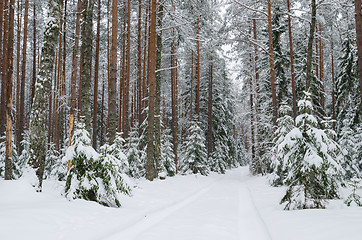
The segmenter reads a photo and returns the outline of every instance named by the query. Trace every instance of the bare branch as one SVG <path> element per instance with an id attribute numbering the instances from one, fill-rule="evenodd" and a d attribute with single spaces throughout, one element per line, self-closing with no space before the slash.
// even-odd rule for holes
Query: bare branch
<path id="1" fill-rule="evenodd" d="M 264 12 L 256 9 L 254 9 L 246 5 L 235 0 L 234 0 L 234 4 L 235 3 L 243 7 L 252 11 L 260 13 L 266 16 L 267 16 L 267 13 Z"/>

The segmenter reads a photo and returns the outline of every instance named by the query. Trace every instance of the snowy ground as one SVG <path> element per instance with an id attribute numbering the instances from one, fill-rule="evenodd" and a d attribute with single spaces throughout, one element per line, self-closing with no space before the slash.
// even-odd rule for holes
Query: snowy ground
<path id="1" fill-rule="evenodd" d="M 15 240 L 31 239 L 44 240 L 62 239 L 87 240 L 129 240 L 133 239 L 152 240 L 202 240 L 232 240 L 236 239 L 251 240 L 354 240 L 361 239 L 360 227 L 362 226 L 362 208 L 353 207 L 349 208 L 345 207 L 341 200 L 331 202 L 326 210 L 285 211 L 278 203 L 284 192 L 284 188 L 273 188 L 268 186 L 266 177 L 249 177 L 247 168 L 241 168 L 226 172 L 225 176 L 213 174 L 207 177 L 199 176 L 179 176 L 162 181 L 158 180 L 153 182 L 141 181 L 133 191 L 133 197 L 123 197 L 121 209 L 103 207 L 95 203 L 81 200 L 70 202 L 58 195 L 62 187 L 52 182 L 45 182 L 43 193 L 36 193 L 26 180 L 21 180 L 9 182 L 0 181 L 0 239 Z"/>

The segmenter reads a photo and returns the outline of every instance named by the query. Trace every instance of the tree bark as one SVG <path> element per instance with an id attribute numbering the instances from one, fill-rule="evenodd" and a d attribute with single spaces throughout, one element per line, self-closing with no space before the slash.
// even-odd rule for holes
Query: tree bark
<path id="1" fill-rule="evenodd" d="M 192 50 L 191 59 L 191 77 L 190 94 L 190 123 L 192 122 L 193 118 L 193 89 L 194 73 L 194 53 Z"/>
<path id="2" fill-rule="evenodd" d="M 137 98 L 138 96 L 137 103 L 137 116 L 138 124 L 139 134 L 141 133 L 141 129 L 140 127 L 142 123 L 142 72 L 142 31 L 141 29 L 142 21 L 141 17 L 142 13 L 142 0 L 138 0 L 138 25 L 137 46 Z"/>
<path id="3" fill-rule="evenodd" d="M 196 91 L 195 98 L 196 104 L 195 102 L 196 111 L 196 115 L 198 123 L 200 120 L 200 30 L 199 21 L 199 17 L 197 17 L 197 34 L 196 38 L 197 44 L 197 49 L 196 72 Z"/>
<path id="4" fill-rule="evenodd" d="M 310 88 L 312 76 L 312 70 L 313 50 L 313 46 L 314 38 L 316 23 L 316 0 L 311 0 L 312 7 L 311 22 L 309 37 L 308 41 L 307 54 L 306 82 L 306 91 L 310 91 Z"/>
<path id="5" fill-rule="evenodd" d="M 80 20 L 83 8 L 82 0 L 78 0 L 77 5 L 77 10 L 76 21 L 75 32 L 74 36 L 75 40 L 73 49 L 72 62 L 71 88 L 71 96 L 70 111 L 69 132 L 69 146 L 73 145 L 72 144 L 72 138 L 74 130 L 74 125 L 76 106 L 76 102 L 77 98 L 76 89 L 77 76 L 78 68 L 78 55 L 79 49 L 80 27 Z M 70 167 L 70 162 L 68 162 L 68 171 Z"/>
<path id="6" fill-rule="evenodd" d="M 176 60 L 175 39 L 174 28 L 172 28 L 172 32 L 171 53 L 171 93 L 172 115 L 172 125 L 173 147 L 173 151 L 175 156 L 174 163 L 175 161 L 176 170 L 176 174 L 178 171 L 178 113 L 177 94 L 177 90 L 176 83 L 177 85 L 176 76 L 177 72 L 176 67 Z"/>
<path id="7" fill-rule="evenodd" d="M 277 120 L 278 116 L 277 105 L 276 91 L 275 76 L 275 67 L 274 56 L 273 43 L 272 28 L 272 24 L 271 5 L 271 0 L 268 0 L 268 22 L 269 42 L 269 50 L 270 54 L 269 58 L 270 62 L 270 77 L 272 94 L 273 112 L 273 124 L 275 128 L 277 125 Z"/>
<path id="8" fill-rule="evenodd" d="M 334 48 L 333 37 L 331 37 L 331 65 L 332 83 L 332 120 L 334 120 L 333 123 L 333 129 L 336 130 L 336 124 L 335 119 L 336 121 L 335 101 L 335 78 L 334 61 Z M 331 32 L 333 32 L 333 28 L 331 25 Z"/>
<path id="9" fill-rule="evenodd" d="M 92 109 L 91 105 L 92 101 L 92 91 L 91 87 L 92 71 L 92 61 L 93 39 L 93 16 L 94 0 L 83 0 L 83 9 L 82 34 L 81 57 L 81 104 L 81 115 L 85 117 L 84 121 L 86 129 L 90 132 L 91 128 L 92 113 Z"/>
<path id="10" fill-rule="evenodd" d="M 99 68 L 99 63 L 100 43 L 100 30 L 101 10 L 101 2 L 102 1 L 98 0 L 98 8 L 97 25 L 96 46 L 95 68 L 94 79 L 93 103 L 93 119 L 92 126 L 93 130 L 92 141 L 93 148 L 96 149 L 97 147 L 97 117 L 98 97 L 98 88 Z"/>
<path id="11" fill-rule="evenodd" d="M 0 134 L 2 135 L 6 130 L 6 111 L 7 105 L 6 107 L 7 99 L 7 88 L 8 90 L 7 83 L 8 83 L 6 73 L 7 73 L 8 53 L 8 45 L 9 23 L 9 2 L 5 0 L 4 7 L 4 17 L 3 38 L 3 46 L 2 57 L 1 62 L 4 64 L 1 64 L 1 80 L 2 78 L 1 86 L 1 90 L 0 111 Z"/>
<path id="12" fill-rule="evenodd" d="M 155 109 L 156 77 L 156 72 L 155 74 L 156 66 L 156 47 L 157 35 L 156 31 L 157 19 L 157 0 L 150 0 L 151 5 L 150 18 L 149 46 L 148 59 L 149 64 L 148 69 L 149 96 L 148 128 L 147 133 L 147 149 L 146 172 L 146 179 L 152 181 L 155 175 L 154 156 L 154 120 L 155 114 L 154 107 Z"/>
<path id="13" fill-rule="evenodd" d="M 33 60 L 32 77 L 30 93 L 29 100 L 29 112 L 30 114 L 33 104 L 33 103 L 35 92 L 36 74 L 36 67 L 37 63 L 36 59 L 37 55 L 37 47 L 36 40 L 37 42 L 36 33 L 36 5 L 34 1 L 33 6 Z"/>
<path id="14" fill-rule="evenodd" d="M 213 87 L 213 58 L 212 53 L 211 51 L 209 58 L 209 79 L 208 106 L 208 158 L 209 156 L 210 158 L 213 151 L 213 126 L 212 115 L 213 93 L 212 95 Z"/>
<path id="15" fill-rule="evenodd" d="M 155 102 L 155 120 L 154 118 L 155 124 L 154 128 L 155 134 L 155 141 L 154 150 L 155 160 L 154 158 L 155 164 L 155 177 L 157 177 L 160 170 L 161 172 L 161 110 L 161 88 L 162 74 L 160 70 L 162 61 L 162 35 L 163 15 L 163 11 L 164 7 L 162 3 L 158 5 L 157 26 L 158 30 L 157 34 L 157 38 L 156 61 L 156 79 Z"/>
<path id="16" fill-rule="evenodd" d="M 290 0 L 287 0 L 288 18 L 288 28 L 289 38 L 290 56 L 290 64 L 291 76 L 292 86 L 292 90 L 293 100 L 292 98 L 293 106 L 293 115 L 294 121 L 295 121 L 297 114 L 296 94 L 295 76 L 294 59 L 293 43 L 292 32 L 291 19 L 290 14 L 291 16 L 290 4 Z"/>
<path id="17" fill-rule="evenodd" d="M 130 70 L 131 60 L 130 56 L 131 54 L 130 50 L 131 46 L 131 39 L 130 41 L 131 33 L 131 20 L 130 22 L 131 16 L 131 4 L 130 0 L 128 0 L 127 3 L 127 50 L 126 54 L 127 58 L 126 63 L 126 69 L 124 91 L 124 103 L 123 128 L 124 137 L 128 139 L 129 131 L 129 101 L 130 81 Z"/>
<path id="18" fill-rule="evenodd" d="M 12 155 L 12 113 L 11 115 L 12 109 L 12 97 L 13 75 L 13 57 L 14 35 L 14 7 L 10 7 L 15 5 L 15 0 L 10 0 L 9 11 L 9 25 L 8 23 L 9 28 L 7 45 L 8 52 L 6 57 L 7 65 L 6 63 L 7 68 L 6 79 L 7 83 L 6 112 L 6 139 L 5 174 L 5 180 L 12 180 L 12 168 L 13 164 Z"/>
<path id="19" fill-rule="evenodd" d="M 116 136 L 117 124 L 117 93 L 116 89 L 117 83 L 117 34 L 118 18 L 117 20 L 118 11 L 117 13 L 118 0 L 112 0 L 112 38 L 110 66 L 110 77 L 108 83 L 108 111 L 108 133 L 111 144 Z"/>
<path id="20" fill-rule="evenodd" d="M 17 51 L 16 61 L 17 59 L 16 66 L 16 135 L 15 133 L 16 141 L 16 149 L 20 149 L 21 145 L 20 136 L 21 135 L 20 128 L 20 90 L 21 86 L 20 79 L 20 67 L 21 47 L 21 30 L 22 26 L 21 22 L 22 14 L 22 3 L 20 6 L 20 1 L 18 0 L 17 3 L 17 10 L 18 8 L 17 15 Z"/>
<path id="21" fill-rule="evenodd" d="M 355 0 L 355 13 L 356 31 L 357 39 L 358 59 L 358 66 L 359 74 L 360 92 L 360 115 L 362 115 L 362 20 L 361 1 L 359 0 Z"/>

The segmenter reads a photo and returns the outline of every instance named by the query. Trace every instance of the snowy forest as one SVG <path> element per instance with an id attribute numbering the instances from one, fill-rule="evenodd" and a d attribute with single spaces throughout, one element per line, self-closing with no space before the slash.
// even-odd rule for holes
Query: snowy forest
<path id="1" fill-rule="evenodd" d="M 213 179 L 238 178 L 242 187 L 250 181 L 257 187 L 279 192 L 270 204 L 283 210 L 324 209 L 341 202 L 343 206 L 362 206 L 362 47 L 362 2 L 358 0 L 131 0 L 1 0 L 0 5 L 0 76 L 1 80 L 0 119 L 0 194 L 11 195 L 15 187 L 30 183 L 33 197 L 50 193 L 72 205 L 73 200 L 82 199 L 110 209 L 127 206 L 141 189 L 161 189 L 162 182 L 198 186 L 189 180 L 194 178 L 206 185 Z M 361 218 L 362 211 L 355 207 L 352 212 Z M 242 192 L 253 195 L 252 190 L 238 190 L 241 198 Z M 8 224 L 5 220 L 0 220 L 0 226 Z M 84 236 L 74 239 L 91 239 Z M 6 201 L 0 204 L 6 209 Z"/>

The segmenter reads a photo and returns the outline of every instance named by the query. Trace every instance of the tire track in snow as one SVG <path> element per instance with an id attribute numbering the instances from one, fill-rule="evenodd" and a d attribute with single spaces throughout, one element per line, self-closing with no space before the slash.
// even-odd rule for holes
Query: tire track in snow
<path id="1" fill-rule="evenodd" d="M 246 175 L 244 175 L 248 173 L 244 173 L 240 175 L 240 180 L 238 191 L 239 198 L 238 221 L 238 227 L 239 239 L 267 240 L 272 240 L 272 237 L 267 226 L 260 213 L 256 205 L 255 204 L 254 199 L 250 190 L 247 183 L 248 179 Z"/>
<path id="2" fill-rule="evenodd" d="M 223 175 L 216 180 L 211 183 L 207 186 L 202 188 L 203 189 L 198 189 L 186 197 L 181 200 L 153 210 L 145 213 L 141 215 L 129 224 L 121 226 L 123 230 L 116 230 L 112 233 L 101 238 L 101 240 L 111 240 L 115 239 L 130 240 L 136 238 L 136 237 L 149 229 L 177 211 L 198 199 L 201 196 L 211 189 L 225 177 Z"/>

